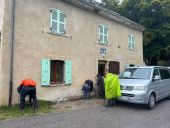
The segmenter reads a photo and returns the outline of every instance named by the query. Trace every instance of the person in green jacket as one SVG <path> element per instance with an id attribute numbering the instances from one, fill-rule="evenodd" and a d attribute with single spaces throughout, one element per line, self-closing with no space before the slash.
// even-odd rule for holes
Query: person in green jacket
<path id="1" fill-rule="evenodd" d="M 121 96 L 120 85 L 119 80 L 117 75 L 110 73 L 110 72 L 107 68 L 106 73 L 106 75 L 104 79 L 105 89 L 105 99 L 107 100 L 107 104 L 106 107 L 112 107 L 114 103 L 114 100 L 119 97 Z"/>

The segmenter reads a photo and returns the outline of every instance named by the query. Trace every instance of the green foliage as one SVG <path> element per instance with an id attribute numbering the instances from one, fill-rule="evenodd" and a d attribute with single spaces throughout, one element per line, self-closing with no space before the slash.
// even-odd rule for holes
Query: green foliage
<path id="1" fill-rule="evenodd" d="M 144 26 L 145 26 L 146 30 L 144 32 L 144 56 L 145 62 L 149 65 L 156 65 L 159 60 L 167 62 L 169 58 L 170 60 L 170 48 L 169 50 L 170 44 L 170 0 L 124 0 L 122 4 L 111 4 L 115 2 L 115 0 L 114 0 L 109 0 L 109 1 L 106 6 L 113 10 L 118 12 L 124 16 Z"/>

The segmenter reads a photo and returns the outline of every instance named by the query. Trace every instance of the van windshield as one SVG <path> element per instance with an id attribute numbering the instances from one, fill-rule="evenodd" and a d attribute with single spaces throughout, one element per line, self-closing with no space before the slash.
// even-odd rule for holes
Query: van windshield
<path id="1" fill-rule="evenodd" d="M 150 79 L 151 71 L 151 69 L 147 68 L 129 68 L 131 69 L 126 69 L 122 76 L 123 79 Z"/>

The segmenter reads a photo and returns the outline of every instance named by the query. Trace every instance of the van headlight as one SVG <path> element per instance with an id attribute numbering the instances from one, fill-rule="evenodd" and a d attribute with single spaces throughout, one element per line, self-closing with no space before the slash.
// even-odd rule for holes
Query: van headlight
<path id="1" fill-rule="evenodd" d="M 135 90 L 142 91 L 146 91 L 148 89 L 147 86 L 137 86 L 136 85 Z"/>

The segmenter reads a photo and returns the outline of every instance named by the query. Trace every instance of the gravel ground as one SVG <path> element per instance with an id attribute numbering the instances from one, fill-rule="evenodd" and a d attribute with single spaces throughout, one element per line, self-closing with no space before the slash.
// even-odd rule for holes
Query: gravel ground
<path id="1" fill-rule="evenodd" d="M 124 103 L 120 103 L 116 104 L 113 108 L 106 108 L 102 106 L 103 100 L 93 99 L 94 100 L 86 101 L 81 101 L 69 102 L 61 104 L 57 104 L 56 106 L 52 106 L 59 110 L 55 113 L 51 113 L 38 116 L 27 117 L 21 118 L 17 118 L 12 120 L 4 121 L 0 122 L 0 128 L 170 128 L 170 101 L 166 100 L 159 102 L 154 110 L 148 110 L 140 105 L 136 105 Z"/>

